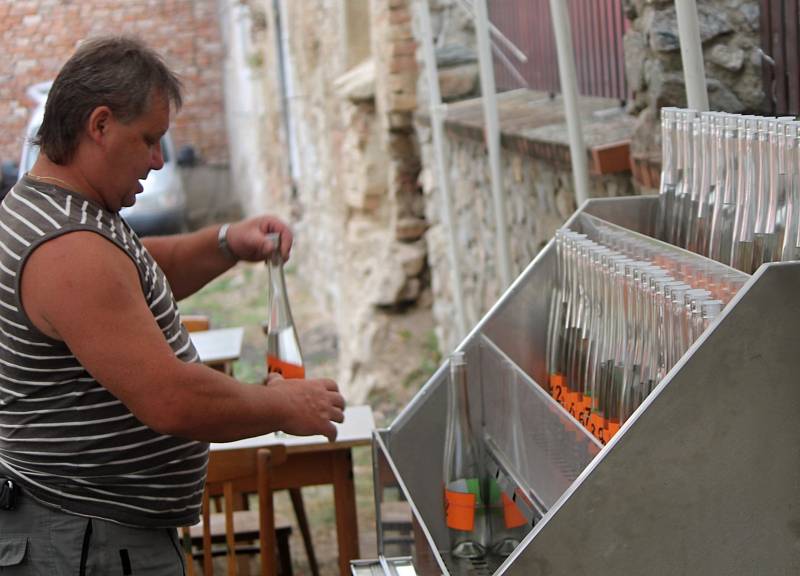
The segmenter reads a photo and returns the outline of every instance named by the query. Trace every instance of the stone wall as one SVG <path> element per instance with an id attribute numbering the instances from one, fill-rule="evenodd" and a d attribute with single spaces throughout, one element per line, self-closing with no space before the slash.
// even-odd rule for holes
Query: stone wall
<path id="1" fill-rule="evenodd" d="M 412 14 L 418 0 L 279 0 L 280 14 L 274 13 L 275 2 L 266 2 L 265 28 L 260 41 L 264 47 L 266 118 L 264 136 L 267 204 L 293 221 L 298 237 L 292 264 L 336 317 L 340 354 L 339 380 L 350 397 L 358 400 L 379 383 L 382 362 L 388 348 L 386 334 L 397 310 L 432 303 L 440 350 L 449 352 L 457 343 L 446 232 L 441 225 L 439 192 L 433 167 L 424 78 L 417 72 L 422 61 Z M 631 0 L 625 6 L 633 25 L 626 41 L 628 71 L 636 94 L 626 115 L 616 103 L 582 101 L 585 137 L 592 171 L 590 186 L 592 196 L 617 196 L 636 192 L 627 165 L 628 143 L 636 128 L 635 150 L 644 160 L 661 158 L 654 112 L 662 105 L 681 105 L 683 97 L 672 2 Z M 561 102 L 538 95 L 508 116 L 502 158 L 514 276 L 519 274 L 576 207 Z M 489 184 L 487 152 L 483 144 L 479 101 L 459 102 L 479 111 L 470 118 L 458 117 L 452 104 L 447 126 L 447 173 L 452 189 L 468 325 L 473 327 L 502 293 L 496 269 L 495 222 Z M 729 110 L 757 110 L 761 99 L 755 2 L 716 0 L 700 3 L 712 105 Z M 429 0 L 443 97 L 448 103 L 476 97 L 479 90 L 473 23 L 458 0 Z M 280 78 L 278 21 L 284 32 L 286 78 Z"/>
<path id="2" fill-rule="evenodd" d="M 52 79 L 75 48 L 79 40 L 93 35 L 122 32 L 138 35 L 161 52 L 183 79 L 186 90 L 185 106 L 174 122 L 174 139 L 178 148 L 185 144 L 193 145 L 201 157 L 210 164 L 226 164 L 228 157 L 223 115 L 222 50 L 216 0 L 0 0 L 0 51 L 4 56 L 0 62 L 0 161 L 18 161 L 24 132 L 33 104 L 26 96 L 26 88 L 34 83 Z"/>
<path id="3" fill-rule="evenodd" d="M 634 94 L 629 111 L 638 117 L 638 126 L 632 144 L 632 155 L 637 162 L 660 164 L 661 153 L 659 111 L 664 106 L 686 107 L 686 97 L 677 28 L 677 18 L 673 0 L 624 0 L 624 7 L 631 26 L 624 38 L 627 80 Z M 758 0 L 705 0 L 697 3 L 700 29 L 710 106 L 712 110 L 740 113 L 762 113 L 765 109 L 761 73 L 759 22 L 760 13 Z"/>
<path id="4" fill-rule="evenodd" d="M 424 206 L 417 185 L 419 166 L 411 115 L 416 106 L 416 46 L 411 30 L 411 16 L 405 0 L 354 0 L 344 3 L 333 0 L 292 1 L 265 4 L 266 27 L 259 40 L 267 57 L 264 96 L 268 112 L 264 128 L 265 155 L 273 157 L 266 165 L 267 206 L 292 221 L 297 239 L 292 264 L 335 317 L 340 348 L 339 381 L 350 400 L 361 401 L 380 380 L 381 367 L 375 359 L 382 354 L 391 313 L 399 307 L 412 305 L 420 296 L 426 271 L 424 243 L 419 240 L 424 232 Z M 281 62 L 275 47 L 281 43 L 285 60 L 281 76 Z"/>
<path id="5" fill-rule="evenodd" d="M 560 101 L 542 100 L 542 94 L 522 94 L 500 99 L 499 107 L 504 146 L 501 151 L 502 188 L 506 195 L 506 220 L 513 279 L 519 275 L 576 208 L 564 119 L 552 111 L 562 106 Z M 467 328 L 475 326 L 505 290 L 498 271 L 495 210 L 492 199 L 487 150 L 482 140 L 482 121 L 474 116 L 482 114 L 480 101 L 464 101 L 457 112 L 451 111 L 446 122 L 446 177 L 449 184 Z M 421 176 L 426 202 L 428 261 L 431 271 L 434 321 L 441 351 L 451 351 L 464 335 L 458 335 L 457 314 L 453 292 L 454 282 L 448 249 L 450 233 L 442 226 L 440 176 L 436 174 L 431 130 L 425 117 L 421 115 L 418 130 L 424 167 Z M 603 110 L 607 101 L 582 99 L 585 138 L 590 149 L 631 136 L 634 122 L 620 111 L 613 119 L 593 117 L 592 107 Z M 623 196 L 635 193 L 628 171 L 601 174 L 603 167 L 590 160 L 590 196 L 595 197 Z M 526 108 L 529 121 L 516 129 L 509 126 L 520 123 L 521 108 Z M 463 109 L 471 109 L 472 115 L 464 114 Z"/>
<path id="6" fill-rule="evenodd" d="M 468 100 L 479 93 L 479 78 L 473 22 L 458 0 L 430 0 L 431 23 L 442 97 L 445 102 L 459 102 L 448 107 L 446 126 L 446 166 L 458 246 L 457 253 L 468 329 L 476 324 L 503 293 L 497 261 L 496 224 L 489 173 L 488 152 L 483 142 L 483 115 L 480 100 Z M 521 93 L 502 95 L 498 104 L 504 143 L 501 152 L 502 188 L 506 195 L 506 216 L 513 278 L 523 270 L 576 208 L 563 108 L 560 100 L 550 100 L 545 93 Z M 428 120 L 428 87 L 422 74 L 418 80 L 419 118 L 417 125 L 423 165 L 420 181 L 425 192 L 428 245 L 434 320 L 441 351 L 450 351 L 459 343 L 451 266 L 448 253 L 449 233 L 441 224 L 442 204 Z M 633 122 L 614 101 L 582 99 L 584 134 L 588 149 L 627 141 L 633 132 Z M 624 167 L 622 172 L 610 174 L 592 173 L 590 184 L 591 196 L 615 196 L 635 193 L 630 176 Z M 607 122 L 595 114 L 611 113 Z M 420 50 L 417 56 L 421 63 L 423 56 Z"/>

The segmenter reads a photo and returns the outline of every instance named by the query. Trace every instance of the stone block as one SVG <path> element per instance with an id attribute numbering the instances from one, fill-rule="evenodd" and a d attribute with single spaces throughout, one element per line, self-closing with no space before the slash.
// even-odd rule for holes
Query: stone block
<path id="1" fill-rule="evenodd" d="M 710 61 L 730 71 L 735 72 L 740 70 L 744 64 L 745 56 L 745 51 L 738 47 L 725 44 L 716 44 L 711 50 L 709 56 Z"/>
<path id="2" fill-rule="evenodd" d="M 387 115 L 388 125 L 390 130 L 405 130 L 413 126 L 412 114 L 410 112 L 398 111 L 390 111 Z"/>
<path id="3" fill-rule="evenodd" d="M 453 67 L 443 68 L 439 69 L 439 81 L 441 97 L 445 101 L 455 100 L 474 93 L 477 89 L 479 78 L 479 66 L 475 63 L 470 63 Z"/>
<path id="4" fill-rule="evenodd" d="M 740 113 L 744 111 L 745 107 L 736 95 L 731 90 L 718 80 L 711 78 L 707 78 L 707 84 L 709 101 L 709 105 L 712 110 L 734 113 Z"/>
<path id="5" fill-rule="evenodd" d="M 389 151 L 394 159 L 417 159 L 418 156 L 414 140 L 406 134 L 390 134 L 388 140 Z"/>
<path id="6" fill-rule="evenodd" d="M 649 28 L 650 46 L 655 52 L 670 52 L 679 50 L 680 46 L 678 35 L 677 15 L 674 6 L 663 10 L 656 11 L 652 16 Z M 701 42 L 705 43 L 714 38 L 733 31 L 727 12 L 721 12 L 705 5 L 699 5 L 698 10 L 698 19 Z"/>
<path id="7" fill-rule="evenodd" d="M 419 241 L 415 243 L 397 243 L 392 246 L 392 260 L 398 262 L 406 276 L 410 278 L 418 276 L 423 270 L 426 264 L 427 250 L 424 242 Z"/>
<path id="8" fill-rule="evenodd" d="M 390 10 L 389 17 L 389 23 L 392 25 L 396 25 L 409 23 L 411 20 L 411 13 L 407 7 L 397 7 Z"/>
<path id="9" fill-rule="evenodd" d="M 389 63 L 389 69 L 390 73 L 412 73 L 416 72 L 417 68 L 416 60 L 414 55 L 401 55 L 392 57 Z"/>
<path id="10" fill-rule="evenodd" d="M 407 279 L 401 268 L 384 266 L 379 271 L 379 277 L 376 281 L 371 301 L 374 306 L 383 307 L 389 307 L 394 306 L 400 303 L 406 283 Z"/>
<path id="11" fill-rule="evenodd" d="M 398 295 L 398 303 L 407 303 L 416 301 L 421 292 L 422 284 L 419 278 L 409 278 Z"/>
<path id="12" fill-rule="evenodd" d="M 389 52 L 391 56 L 406 56 L 415 54 L 417 46 L 416 41 L 409 39 L 400 39 L 392 42 L 390 46 Z"/>
<path id="13" fill-rule="evenodd" d="M 334 88 L 339 96 L 355 102 L 370 100 L 374 99 L 375 93 L 375 67 L 373 59 L 369 59 L 355 67 L 333 81 Z"/>
<path id="14" fill-rule="evenodd" d="M 391 93 L 387 99 L 387 107 L 394 112 L 405 111 L 413 111 L 416 107 L 416 94 Z"/>
<path id="15" fill-rule="evenodd" d="M 412 29 L 410 25 L 397 25 L 388 29 L 386 35 L 386 39 L 392 41 L 406 39 L 413 39 L 413 33 Z"/>
<path id="16" fill-rule="evenodd" d="M 627 79 L 631 89 L 637 91 L 644 87 L 644 65 L 647 54 L 647 42 L 646 35 L 631 28 L 625 35 L 623 40 L 625 60 L 625 67 Z"/>
<path id="17" fill-rule="evenodd" d="M 437 66 L 442 68 L 477 62 L 477 55 L 474 49 L 460 44 L 447 44 L 435 50 Z"/>
<path id="18" fill-rule="evenodd" d="M 395 227 L 395 238 L 401 242 L 412 242 L 420 239 L 425 233 L 428 227 L 427 222 L 421 218 L 408 217 L 406 218 L 401 218 L 397 223 Z"/>
<path id="19" fill-rule="evenodd" d="M 387 85 L 390 92 L 402 92 L 411 93 L 415 91 L 416 83 L 416 77 L 412 74 L 393 74 L 388 76 Z"/>

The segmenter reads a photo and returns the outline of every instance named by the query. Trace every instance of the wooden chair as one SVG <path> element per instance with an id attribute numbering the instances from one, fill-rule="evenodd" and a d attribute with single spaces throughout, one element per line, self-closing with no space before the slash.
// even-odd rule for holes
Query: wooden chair
<path id="1" fill-rule="evenodd" d="M 288 490 L 302 538 L 312 576 L 319 576 L 319 572 L 318 563 L 316 558 L 307 517 L 300 488 L 290 488 Z M 210 330 L 210 320 L 208 316 L 202 315 L 182 315 L 181 318 L 182 323 L 189 332 L 206 330 Z M 232 376 L 232 370 L 225 367 L 222 370 Z M 278 544 L 281 545 L 280 538 Z M 286 557 L 289 557 L 287 552 Z"/>
<path id="2" fill-rule="evenodd" d="M 211 576 L 213 572 L 213 557 L 222 554 L 227 556 L 227 576 L 236 576 L 238 572 L 237 553 L 260 552 L 261 576 L 277 576 L 275 554 L 280 561 L 280 575 L 291 576 L 292 572 L 288 540 L 292 527 L 283 521 L 276 522 L 274 512 L 269 470 L 270 466 L 286 460 L 285 446 L 276 446 L 269 449 L 260 449 L 254 457 L 246 457 L 240 449 L 210 453 L 207 479 L 202 502 L 202 523 L 189 528 L 183 527 L 184 549 L 187 561 L 187 575 L 196 576 L 193 559 L 203 557 L 203 576 Z M 247 510 L 235 510 L 237 498 L 240 494 L 236 483 L 251 484 L 254 478 L 257 482 L 259 506 L 257 511 Z M 220 493 L 224 498 L 224 513 L 211 513 L 211 498 Z M 260 541 L 258 546 L 237 546 L 237 542 L 256 540 Z M 221 552 L 212 547 L 213 543 L 224 540 L 225 546 Z M 201 546 L 201 550 L 195 552 L 195 546 Z"/>
<path id="3" fill-rule="evenodd" d="M 202 315 L 181 315 L 181 322 L 189 332 L 201 331 L 210 329 L 210 320 L 208 316 Z"/>

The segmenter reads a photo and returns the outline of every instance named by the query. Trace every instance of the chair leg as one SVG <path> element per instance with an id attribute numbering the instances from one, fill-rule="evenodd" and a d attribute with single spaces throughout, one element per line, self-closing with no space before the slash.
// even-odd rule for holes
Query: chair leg
<path id="1" fill-rule="evenodd" d="M 191 538 L 189 530 L 189 527 L 181 527 L 181 540 L 186 561 L 186 576 L 196 576 Z"/>
<path id="2" fill-rule="evenodd" d="M 290 547 L 289 538 L 291 532 L 288 530 L 276 530 L 276 543 L 279 562 L 279 571 L 278 576 L 292 576 L 293 572 Z"/>
<path id="3" fill-rule="evenodd" d="M 289 492 L 297 520 L 302 536 L 311 572 L 313 576 L 319 576 L 319 569 L 315 555 L 308 522 L 305 511 L 301 490 L 300 488 L 290 488 Z"/>

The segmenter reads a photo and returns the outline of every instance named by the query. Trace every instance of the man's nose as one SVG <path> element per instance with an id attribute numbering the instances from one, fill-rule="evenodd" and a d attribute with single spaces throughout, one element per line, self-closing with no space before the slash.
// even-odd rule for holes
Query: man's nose
<path id="1" fill-rule="evenodd" d="M 151 156 L 151 169 L 158 170 L 162 168 L 164 163 L 163 155 L 161 145 L 159 142 L 153 149 Z"/>

